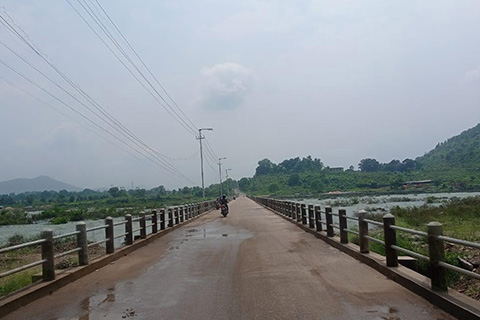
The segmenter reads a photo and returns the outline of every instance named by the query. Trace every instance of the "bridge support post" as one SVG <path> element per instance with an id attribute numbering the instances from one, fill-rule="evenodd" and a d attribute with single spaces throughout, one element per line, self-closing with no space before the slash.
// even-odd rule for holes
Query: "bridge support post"
<path id="1" fill-rule="evenodd" d="M 163 208 L 161 209 L 160 210 L 160 230 L 165 230 L 166 221 L 165 220 L 165 209 Z"/>
<path id="2" fill-rule="evenodd" d="M 179 223 L 183 223 L 184 222 L 185 210 L 185 205 L 184 207 L 183 205 L 179 207 Z"/>
<path id="3" fill-rule="evenodd" d="M 313 204 L 309 204 L 308 207 L 308 227 L 312 229 L 315 228 L 315 216 L 313 212 Z"/>
<path id="4" fill-rule="evenodd" d="M 447 281 L 445 269 L 439 265 L 439 262 L 444 262 L 445 258 L 444 241 L 437 238 L 443 235 L 443 225 L 438 222 L 431 222 L 427 224 L 427 227 L 429 251 L 430 265 L 429 265 L 431 281 L 431 286 L 433 290 L 440 291 L 447 291 Z"/>
<path id="5" fill-rule="evenodd" d="M 105 223 L 107 226 L 105 229 L 105 235 L 106 239 L 108 239 L 106 243 L 106 253 L 109 254 L 113 253 L 114 251 L 114 230 L 113 219 L 112 217 L 108 217 L 105 219 Z"/>
<path id="6" fill-rule="evenodd" d="M 392 214 L 387 214 L 383 217 L 384 231 L 385 251 L 386 259 L 386 263 L 388 267 L 398 267 L 398 254 L 396 250 L 392 248 L 392 244 L 393 245 L 397 246 L 396 231 L 389 226 L 395 225 L 395 218 Z"/>
<path id="7" fill-rule="evenodd" d="M 133 225 L 132 216 L 131 214 L 127 214 L 125 217 L 126 222 L 125 226 L 125 230 L 126 236 L 125 235 L 126 241 L 126 245 L 130 245 L 133 244 Z"/>
<path id="8" fill-rule="evenodd" d="M 177 225 L 179 224 L 179 209 L 177 205 L 175 208 L 174 206 L 174 224 Z"/>
<path id="9" fill-rule="evenodd" d="M 300 203 L 296 203 L 295 205 L 296 209 L 296 220 L 297 222 L 301 222 L 301 210 Z"/>
<path id="10" fill-rule="evenodd" d="M 147 232 L 146 227 L 146 221 L 145 212 L 143 211 L 140 213 L 141 215 L 139 222 L 140 220 L 140 238 L 145 240 Z"/>
<path id="11" fill-rule="evenodd" d="M 369 240 L 364 236 L 368 236 L 369 232 L 368 226 L 368 222 L 364 221 L 367 212 L 364 210 L 362 210 L 358 212 L 358 218 L 359 238 L 360 252 L 363 253 L 369 253 Z"/>
<path id="12" fill-rule="evenodd" d="M 76 224 L 76 231 L 79 232 L 76 236 L 77 247 L 81 249 L 78 252 L 78 257 L 79 265 L 81 266 L 88 265 L 89 261 L 88 256 L 88 246 L 87 239 L 86 226 L 85 222 L 80 222 Z"/>
<path id="13" fill-rule="evenodd" d="M 321 213 L 321 209 L 319 205 L 316 205 L 314 209 L 315 218 L 316 226 L 316 231 L 321 231 L 323 230 L 321 220 L 322 222 Z"/>
<path id="14" fill-rule="evenodd" d="M 174 208 L 170 207 L 168 209 L 168 226 L 169 228 L 173 227 L 173 209 Z"/>
<path id="15" fill-rule="evenodd" d="M 152 226 L 152 233 L 157 233 L 158 231 L 158 219 L 157 210 L 152 210 L 151 216 Z"/>
<path id="16" fill-rule="evenodd" d="M 302 223 L 303 225 L 307 224 L 307 211 L 306 204 L 301 204 L 301 209 Z"/>
<path id="17" fill-rule="evenodd" d="M 50 281 L 55 279 L 54 253 L 53 238 L 53 230 L 49 229 L 45 229 L 40 236 L 46 241 L 42 243 L 42 260 L 46 260 L 42 265 L 42 275 L 43 281 Z"/>
<path id="18" fill-rule="evenodd" d="M 340 239 L 341 243 L 346 244 L 349 242 L 348 238 L 348 234 L 347 230 L 348 226 L 347 222 L 346 211 L 345 209 L 339 209 L 339 219 L 340 235 Z"/>
<path id="19" fill-rule="evenodd" d="M 331 215 L 332 211 L 332 208 L 330 207 L 325 207 L 326 225 L 327 223 L 326 231 L 327 229 L 327 236 L 329 237 L 333 237 L 335 233 L 334 234 L 333 221 L 333 216 Z"/>

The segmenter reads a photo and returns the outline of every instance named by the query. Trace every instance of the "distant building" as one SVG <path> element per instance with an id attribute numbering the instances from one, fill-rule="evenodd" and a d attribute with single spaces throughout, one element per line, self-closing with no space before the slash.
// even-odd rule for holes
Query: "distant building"
<path id="1" fill-rule="evenodd" d="M 418 187 L 430 184 L 434 182 L 433 180 L 421 180 L 417 181 L 409 181 L 404 183 L 404 187 L 406 188 L 413 187 Z"/>
<path id="2" fill-rule="evenodd" d="M 336 172 L 343 172 L 344 170 L 344 168 L 342 167 L 333 167 L 329 168 L 329 171 Z"/>

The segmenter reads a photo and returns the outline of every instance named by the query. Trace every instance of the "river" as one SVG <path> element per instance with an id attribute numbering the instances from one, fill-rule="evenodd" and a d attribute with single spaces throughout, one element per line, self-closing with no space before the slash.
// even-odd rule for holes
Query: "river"
<path id="1" fill-rule="evenodd" d="M 352 196 L 346 197 L 337 196 L 329 199 L 300 199 L 296 201 L 304 203 L 318 205 L 322 207 L 331 206 L 335 214 L 339 208 L 346 209 L 348 216 L 352 216 L 360 210 L 364 210 L 376 212 L 383 212 L 387 213 L 391 208 L 396 206 L 403 207 L 412 207 L 425 205 L 430 198 L 428 205 L 439 206 L 445 201 L 453 197 L 463 198 L 480 195 L 480 192 L 472 192 L 470 193 L 454 193 L 406 194 L 353 197 Z M 58 225 L 53 225 L 46 223 L 20 225 L 0 226 L 0 245 L 4 245 L 10 237 L 16 234 L 21 234 L 26 237 L 31 237 L 40 234 L 42 230 L 49 228 L 53 230 L 55 235 L 67 233 L 75 231 L 76 222 L 69 222 L 69 223 Z M 94 242 L 99 241 L 105 238 L 104 230 L 98 230 L 88 233 L 88 240 Z M 87 228 L 91 228 L 105 223 L 103 220 L 86 220 Z M 115 226 L 115 234 L 119 234 L 124 233 L 124 225 Z M 124 240 L 120 238 L 115 240 L 115 245 L 120 246 Z M 114 218 L 114 222 L 123 221 L 124 217 Z M 138 228 L 138 224 L 134 228 Z M 149 234 L 152 231 L 148 230 Z"/>

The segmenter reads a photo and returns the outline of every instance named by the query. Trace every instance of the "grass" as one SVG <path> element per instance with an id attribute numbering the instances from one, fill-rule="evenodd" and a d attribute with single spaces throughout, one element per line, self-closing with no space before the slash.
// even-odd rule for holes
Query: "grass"
<path id="1" fill-rule="evenodd" d="M 41 266 L 37 266 L 21 272 L 0 279 L 0 296 L 4 296 L 8 294 L 24 287 L 32 283 L 32 275 L 37 274 L 41 272 Z"/>

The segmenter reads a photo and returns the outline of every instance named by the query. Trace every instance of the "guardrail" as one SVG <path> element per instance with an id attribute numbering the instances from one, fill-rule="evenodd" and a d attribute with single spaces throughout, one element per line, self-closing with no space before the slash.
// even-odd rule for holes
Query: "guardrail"
<path id="1" fill-rule="evenodd" d="M 326 232 L 326 237 L 334 237 L 337 229 L 340 237 L 340 242 L 346 245 L 349 241 L 348 236 L 349 232 L 358 236 L 360 253 L 370 253 L 370 242 L 375 242 L 385 246 L 386 267 L 398 267 L 398 252 L 417 259 L 427 261 L 429 265 L 431 284 L 431 288 L 436 291 L 447 291 L 447 284 L 446 269 L 454 271 L 480 280 L 480 274 L 467 270 L 445 262 L 445 243 L 460 245 L 480 249 L 480 244 L 472 242 L 449 237 L 443 235 L 443 225 L 438 222 L 431 222 L 427 224 L 427 232 L 405 228 L 395 225 L 395 217 L 389 213 L 385 215 L 382 222 L 371 220 L 366 218 L 367 211 L 362 210 L 358 212 L 358 218 L 347 216 L 345 209 L 339 209 L 337 213 L 333 213 L 331 207 L 326 206 L 322 212 L 320 206 L 296 202 L 257 197 L 249 197 L 254 201 L 302 225 L 307 225 L 318 232 Z M 428 243 L 428 256 L 397 246 L 397 232 L 404 232 L 426 238 Z M 378 239 L 369 235 L 369 224 L 383 229 L 384 240 Z M 357 221 L 358 231 L 348 228 L 348 220 Z M 334 223 L 334 217 L 338 218 L 338 223 Z"/>
<path id="2" fill-rule="evenodd" d="M 41 239 L 21 244 L 0 249 L 0 254 L 17 250 L 29 247 L 41 245 L 41 260 L 0 273 L 0 279 L 28 269 L 41 265 L 42 267 L 42 281 L 51 281 L 55 279 L 55 260 L 76 253 L 78 256 L 78 265 L 84 266 L 89 264 L 89 257 L 88 248 L 97 245 L 105 244 L 105 254 L 111 254 L 115 252 L 115 239 L 124 238 L 125 245 L 132 245 L 136 239 L 146 239 L 150 227 L 150 234 L 154 234 L 173 227 L 206 212 L 215 207 L 215 201 L 206 201 L 202 202 L 153 210 L 148 215 L 142 211 L 139 217 L 134 218 L 129 214 L 125 215 L 125 220 L 114 223 L 113 218 L 109 217 L 105 219 L 104 224 L 87 229 L 85 222 L 79 222 L 76 226 L 76 231 L 55 236 L 52 229 L 46 229 L 41 234 Z M 76 247 L 70 250 L 58 253 L 55 253 L 54 241 L 70 237 L 76 237 Z M 105 238 L 99 241 L 88 243 L 88 233 L 101 229 L 105 230 Z M 125 232 L 115 236 L 114 226 L 125 225 Z"/>

